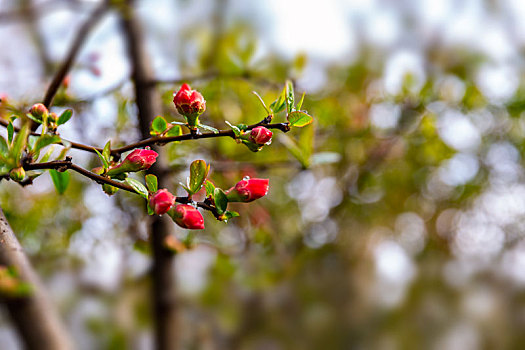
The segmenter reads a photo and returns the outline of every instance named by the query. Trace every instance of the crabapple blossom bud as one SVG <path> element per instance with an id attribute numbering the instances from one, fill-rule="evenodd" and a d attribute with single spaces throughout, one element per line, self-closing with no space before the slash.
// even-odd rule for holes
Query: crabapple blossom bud
<path id="1" fill-rule="evenodd" d="M 250 202 L 266 195 L 268 191 L 269 187 L 269 180 L 267 179 L 251 178 L 253 179 L 244 179 L 240 181 L 226 193 L 229 202 Z"/>
<path id="2" fill-rule="evenodd" d="M 46 116 L 48 115 L 48 110 L 46 106 L 40 103 L 37 103 L 32 106 L 30 110 L 31 115 L 40 120 L 41 120 Z"/>
<path id="3" fill-rule="evenodd" d="M 125 172 L 136 172 L 142 170 L 147 170 L 155 163 L 158 153 L 152 150 L 148 149 L 135 149 L 119 164 L 115 166 L 110 168 L 107 173 L 109 176 L 113 176 L 121 174 Z"/>
<path id="4" fill-rule="evenodd" d="M 176 197 L 172 194 L 166 189 L 159 189 L 155 194 L 151 195 L 149 201 L 150 207 L 154 210 L 155 214 L 160 215 L 164 214 L 174 205 Z"/>
<path id="5" fill-rule="evenodd" d="M 10 171 L 9 175 L 11 179 L 18 182 L 23 180 L 25 177 L 25 171 L 23 167 L 16 167 L 18 168 L 14 168 Z"/>
<path id="6" fill-rule="evenodd" d="M 178 204 L 174 209 L 169 211 L 168 213 L 173 219 L 177 224 L 183 228 L 190 229 L 204 229 L 204 221 L 202 215 L 198 210 L 198 209 L 190 205 L 184 204 Z"/>
<path id="7" fill-rule="evenodd" d="M 250 135 L 250 140 L 255 143 L 259 145 L 263 145 L 266 144 L 271 141 L 273 133 L 268 129 L 263 126 L 259 126 L 251 130 Z"/>
<path id="8" fill-rule="evenodd" d="M 191 126 L 196 126 L 198 116 L 204 112 L 206 108 L 206 103 L 203 96 L 198 91 L 194 90 L 187 84 L 183 84 L 178 92 L 177 91 L 174 95 L 173 101 L 176 108 L 179 113 L 187 118 L 188 124 Z"/>

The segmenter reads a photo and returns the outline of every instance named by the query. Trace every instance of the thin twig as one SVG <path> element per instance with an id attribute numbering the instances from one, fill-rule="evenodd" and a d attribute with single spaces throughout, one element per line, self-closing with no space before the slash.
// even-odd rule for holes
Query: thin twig
<path id="1" fill-rule="evenodd" d="M 55 75 L 44 97 L 43 104 L 49 108 L 59 88 L 72 66 L 74 61 L 78 54 L 90 31 L 103 16 L 103 15 L 109 7 L 108 5 L 109 1 L 104 0 L 93 12 L 87 20 L 81 27 L 78 32 L 76 37 L 73 42 L 71 47 L 69 50 L 66 58 Z"/>

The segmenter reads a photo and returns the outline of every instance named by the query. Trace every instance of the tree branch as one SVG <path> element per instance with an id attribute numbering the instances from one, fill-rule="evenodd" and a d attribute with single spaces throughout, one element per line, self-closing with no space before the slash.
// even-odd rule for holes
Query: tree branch
<path id="1" fill-rule="evenodd" d="M 24 342 L 27 349 L 64 350 L 73 349 L 73 345 L 56 311 L 44 290 L 40 280 L 30 263 L 15 235 L 8 223 L 0 207 L 0 264 L 9 267 L 13 267 L 22 281 L 30 284 L 32 292 L 29 296 L 19 297 L 5 297 L 2 301 L 7 307 L 13 321 Z"/>
<path id="2" fill-rule="evenodd" d="M 84 24 L 80 28 L 65 59 L 59 69 L 56 73 L 44 97 L 43 104 L 48 108 L 50 107 L 55 96 L 59 88 L 70 69 L 82 46 L 86 39 L 89 32 L 102 17 L 108 8 L 109 1 L 104 0 L 93 12 Z"/>

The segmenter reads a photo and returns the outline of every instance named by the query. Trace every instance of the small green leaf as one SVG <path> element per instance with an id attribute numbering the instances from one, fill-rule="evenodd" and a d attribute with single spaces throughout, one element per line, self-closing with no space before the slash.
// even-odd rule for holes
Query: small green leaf
<path id="1" fill-rule="evenodd" d="M 286 83 L 286 101 L 287 109 L 288 113 L 291 113 L 294 109 L 294 91 L 293 84 L 292 82 L 288 80 Z"/>
<path id="2" fill-rule="evenodd" d="M 215 185 L 211 182 L 208 179 L 205 184 L 205 188 L 207 196 L 212 196 L 214 195 Z"/>
<path id="3" fill-rule="evenodd" d="M 103 165 L 103 167 L 105 170 L 109 168 L 109 163 L 106 159 L 98 150 L 94 148 L 95 151 L 101 160 Z"/>
<path id="4" fill-rule="evenodd" d="M 56 190 L 59 194 L 63 194 L 67 188 L 69 184 L 70 180 L 70 175 L 67 171 L 61 172 L 59 172 L 53 169 L 52 168 L 49 172 L 56 189 Z"/>
<path id="5" fill-rule="evenodd" d="M 148 191 L 146 187 L 140 182 L 137 180 L 128 177 L 128 178 L 125 179 L 126 183 L 128 183 L 137 193 L 143 197 L 143 198 L 148 199 Z"/>
<path id="6" fill-rule="evenodd" d="M 146 185 L 149 191 L 152 192 L 157 192 L 158 188 L 158 181 L 156 176 L 152 174 L 147 174 L 145 177 Z"/>
<path id="7" fill-rule="evenodd" d="M 215 188 L 214 193 L 214 198 L 215 206 L 217 210 L 218 214 L 223 214 L 226 210 L 227 209 L 228 201 L 227 197 L 223 190 L 219 188 Z"/>
<path id="8" fill-rule="evenodd" d="M 0 154 L 4 156 L 7 156 L 8 154 L 8 146 L 6 140 L 2 137 L 0 135 Z"/>
<path id="9" fill-rule="evenodd" d="M 198 127 L 212 132 L 216 134 L 220 133 L 219 132 L 219 130 L 213 127 L 207 125 L 201 124 L 200 123 Z"/>
<path id="10" fill-rule="evenodd" d="M 230 126 L 230 127 L 233 131 L 235 135 L 237 138 L 241 136 L 242 135 L 242 131 L 236 126 L 231 124 L 230 122 L 226 121 L 225 122 L 226 124 Z"/>
<path id="11" fill-rule="evenodd" d="M 259 100 L 266 111 L 269 115 L 273 113 L 272 112 L 266 105 L 261 97 L 257 92 L 253 91 L 252 92 Z"/>
<path id="12" fill-rule="evenodd" d="M 303 92 L 300 102 L 297 104 L 296 109 L 296 110 L 300 111 L 298 110 L 301 110 L 302 105 L 304 101 L 305 93 L 306 92 Z"/>
<path id="13" fill-rule="evenodd" d="M 66 109 L 59 117 L 57 121 L 57 126 L 60 125 L 64 124 L 72 117 L 73 111 L 70 109 Z"/>
<path id="14" fill-rule="evenodd" d="M 52 154 L 55 148 L 54 144 L 53 146 L 49 147 L 49 148 L 45 154 L 42 157 L 39 162 L 47 162 Z"/>
<path id="15" fill-rule="evenodd" d="M 7 127 L 8 137 L 8 142 L 11 146 L 13 139 L 14 131 L 14 127 L 11 121 L 10 121 Z"/>
<path id="16" fill-rule="evenodd" d="M 39 117 L 37 117 L 31 114 L 32 113 L 27 113 L 26 116 L 30 119 L 38 124 L 42 124 L 42 119 Z"/>
<path id="17" fill-rule="evenodd" d="M 288 114 L 287 119 L 291 126 L 302 127 L 308 125 L 313 122 L 313 117 L 304 112 L 300 111 L 295 111 Z"/>
<path id="18" fill-rule="evenodd" d="M 56 135 L 44 134 L 37 139 L 33 148 L 33 153 L 37 153 L 38 152 L 43 148 L 49 145 L 56 143 L 60 143 L 61 141 L 60 137 Z"/>
<path id="19" fill-rule="evenodd" d="M 167 132 L 165 135 L 167 137 L 171 137 L 178 136 L 182 135 L 182 128 L 178 125 L 172 125 L 172 126 Z"/>
<path id="20" fill-rule="evenodd" d="M 191 194 L 197 193 L 203 185 L 206 178 L 208 174 L 209 168 L 206 164 L 204 160 L 196 160 L 191 163 L 190 168 L 190 176 L 188 186 L 190 190 Z"/>
<path id="21" fill-rule="evenodd" d="M 22 153 L 25 149 L 26 148 L 27 140 L 29 132 L 28 124 L 24 124 L 20 130 L 17 134 L 14 139 L 12 148 L 11 149 L 11 155 L 14 160 L 18 162 L 21 159 Z"/>
<path id="22" fill-rule="evenodd" d="M 159 135 L 163 133 L 167 128 L 167 122 L 165 118 L 161 116 L 157 116 L 153 121 L 150 128 L 150 134 L 153 135 Z"/>
<path id="23" fill-rule="evenodd" d="M 284 109 L 286 105 L 286 86 L 285 86 L 282 91 L 277 100 L 274 101 L 270 106 L 274 114 L 278 113 Z"/>
<path id="24" fill-rule="evenodd" d="M 111 149 L 111 141 L 108 141 L 105 145 L 103 149 L 102 155 L 106 160 L 108 163 L 109 164 Z"/>
<path id="25" fill-rule="evenodd" d="M 181 182 L 178 183 L 184 188 L 185 191 L 186 189 L 186 193 L 187 191 L 189 195 L 192 195 L 193 194 L 189 188 L 187 187 L 189 186 L 187 186 Z"/>

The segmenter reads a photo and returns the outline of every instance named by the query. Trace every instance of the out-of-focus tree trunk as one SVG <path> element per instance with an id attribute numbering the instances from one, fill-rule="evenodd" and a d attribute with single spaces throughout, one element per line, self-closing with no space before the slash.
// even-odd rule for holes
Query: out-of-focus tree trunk
<path id="1" fill-rule="evenodd" d="M 153 287 L 153 299 L 155 330 L 156 348 L 160 350 L 172 350 L 177 348 L 177 309 L 175 283 L 172 267 L 174 260 L 173 253 L 166 249 L 164 242 L 169 233 L 169 224 L 165 218 L 155 217 L 150 226 L 150 238 L 153 255 L 153 267 L 152 271 Z M 145 46 L 141 24 L 134 11 L 134 0 L 128 0 L 122 14 L 121 23 L 127 45 L 128 54 L 132 68 L 132 78 L 134 82 L 136 102 L 138 110 L 139 125 L 142 138 L 149 138 L 149 128 L 151 121 L 161 112 L 161 98 L 154 85 L 148 83 L 154 79 Z M 162 169 L 162 157 L 159 157 L 158 163 L 150 170 L 158 177 L 159 188 L 164 186 L 165 181 Z"/>
<path id="2" fill-rule="evenodd" d="M 0 265 L 11 267 L 15 269 L 21 281 L 31 285 L 31 292 L 29 296 L 19 297 L 5 297 L 1 300 L 6 306 L 15 326 L 19 333 L 27 349 L 58 350 L 72 349 L 73 345 L 56 311 L 44 290 L 41 281 L 34 270 L 0 208 Z"/>

